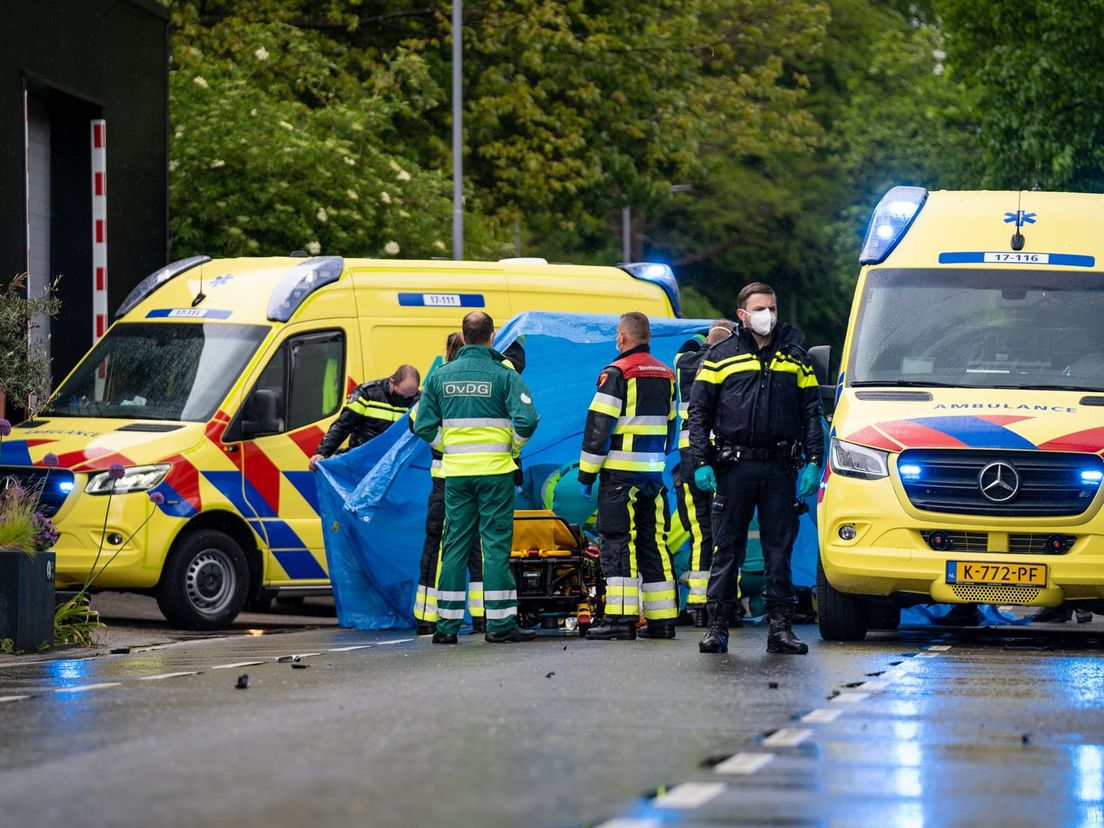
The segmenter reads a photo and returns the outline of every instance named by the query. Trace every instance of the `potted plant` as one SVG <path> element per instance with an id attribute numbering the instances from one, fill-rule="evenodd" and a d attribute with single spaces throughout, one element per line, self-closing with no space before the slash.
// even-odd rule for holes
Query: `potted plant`
<path id="1" fill-rule="evenodd" d="M 54 583 L 55 558 L 52 549 L 58 536 L 52 522 L 40 509 L 41 486 L 25 487 L 13 477 L 2 477 L 0 481 L 0 649 L 11 651 L 26 651 L 47 649 L 52 645 L 55 596 Z M 11 431 L 10 422 L 0 417 L 0 441 Z M 48 467 L 42 485 L 48 480 L 50 466 L 57 464 L 54 456 L 53 463 L 45 462 Z"/>

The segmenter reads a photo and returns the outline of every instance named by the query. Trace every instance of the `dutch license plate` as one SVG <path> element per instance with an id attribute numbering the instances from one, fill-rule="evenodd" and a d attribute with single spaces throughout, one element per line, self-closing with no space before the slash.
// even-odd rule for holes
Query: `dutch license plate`
<path id="1" fill-rule="evenodd" d="M 948 584 L 1020 585 L 1046 587 L 1047 583 L 1047 568 L 1045 564 L 995 563 L 948 561 L 946 565 L 946 580 Z"/>

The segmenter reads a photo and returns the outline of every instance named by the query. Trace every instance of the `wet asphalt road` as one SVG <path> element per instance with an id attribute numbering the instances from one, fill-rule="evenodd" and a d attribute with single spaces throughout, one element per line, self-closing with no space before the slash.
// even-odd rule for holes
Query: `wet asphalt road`
<path id="1" fill-rule="evenodd" d="M 767 655 L 762 627 L 735 631 L 729 656 L 701 656 L 696 651 L 697 631 L 681 627 L 676 641 L 592 642 L 552 635 L 525 645 L 491 645 L 472 635 L 455 647 L 436 646 L 405 631 L 374 633 L 337 629 L 329 617 L 322 627 L 287 632 L 278 624 L 220 638 L 134 646 L 129 653 L 32 661 L 8 658 L 0 666 L 0 824 L 7 826 L 594 826 L 797 824 L 854 826 L 1033 825 L 1104 825 L 1104 623 L 993 630 L 920 629 L 874 634 L 861 645 L 824 644 L 810 625 L 797 628 L 812 649 L 805 658 Z M 152 639 L 169 634 L 151 621 Z M 248 674 L 248 689 L 234 686 Z"/>

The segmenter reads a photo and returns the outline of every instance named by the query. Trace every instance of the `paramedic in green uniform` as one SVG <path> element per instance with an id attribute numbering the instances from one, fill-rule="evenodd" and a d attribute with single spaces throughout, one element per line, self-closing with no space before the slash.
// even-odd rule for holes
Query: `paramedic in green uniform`
<path id="1" fill-rule="evenodd" d="M 415 420 L 414 433 L 442 451 L 442 466 L 445 477 L 445 529 L 437 592 L 438 620 L 433 643 L 455 644 L 464 613 L 466 597 L 466 562 L 473 541 L 481 538 L 484 558 L 484 601 L 487 632 L 484 638 L 493 643 L 534 640 L 536 632 L 517 628 L 517 591 L 509 565 L 513 528 L 515 458 L 536 429 L 538 418 L 526 385 L 517 373 L 499 363 L 491 347 L 494 333 L 493 319 L 485 313 L 475 310 L 464 318 L 461 332 L 464 344 L 455 359 L 437 369 L 427 380 Z"/>

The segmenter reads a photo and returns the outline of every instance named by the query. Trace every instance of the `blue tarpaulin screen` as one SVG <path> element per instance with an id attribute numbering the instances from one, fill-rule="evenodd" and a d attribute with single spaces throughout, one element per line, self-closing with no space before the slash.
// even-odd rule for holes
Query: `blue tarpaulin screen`
<path id="1" fill-rule="evenodd" d="M 340 625 L 365 630 L 415 626 L 412 609 L 424 536 L 425 506 L 431 484 L 429 470 L 431 458 L 428 444 L 410 434 L 406 417 L 369 443 L 320 463 L 318 487 L 328 563 Z M 527 477 L 525 491 L 534 494 L 548 471 L 578 460 L 585 417 L 601 369 L 617 357 L 615 338 L 618 316 L 531 312 L 513 318 L 496 334 L 495 347 L 502 351 L 518 337 L 523 337 L 526 354 L 525 379 L 542 420 L 522 455 Z M 670 366 L 677 350 L 687 338 L 708 328 L 710 320 L 652 319 L 652 353 Z M 811 586 L 815 577 L 816 536 L 811 519 L 805 515 L 794 553 L 795 584 Z"/>

